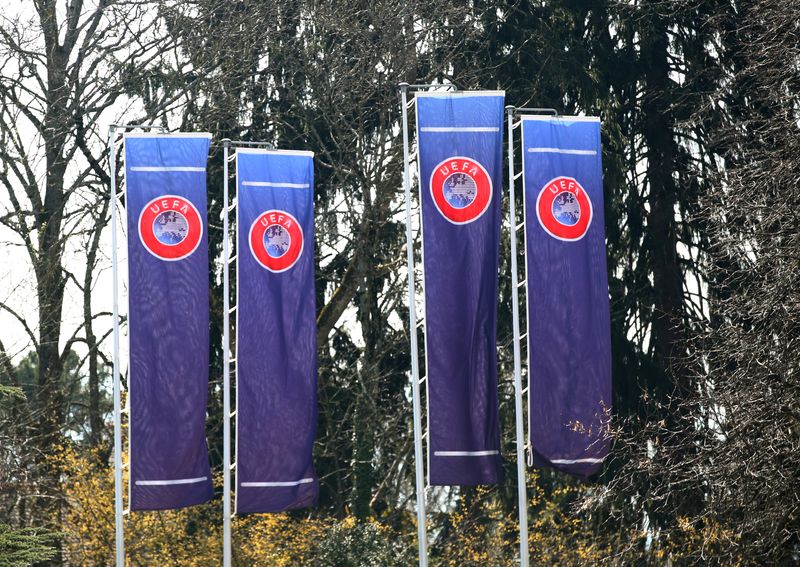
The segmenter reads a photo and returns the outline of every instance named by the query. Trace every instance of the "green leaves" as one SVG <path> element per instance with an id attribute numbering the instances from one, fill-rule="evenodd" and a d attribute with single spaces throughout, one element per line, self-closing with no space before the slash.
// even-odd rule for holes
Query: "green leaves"
<path id="1" fill-rule="evenodd" d="M 14 529 L 5 524 L 0 524 L 0 567 L 24 567 L 35 562 L 44 561 L 55 557 L 57 551 L 54 544 L 60 534 L 36 528 L 28 528 Z"/>

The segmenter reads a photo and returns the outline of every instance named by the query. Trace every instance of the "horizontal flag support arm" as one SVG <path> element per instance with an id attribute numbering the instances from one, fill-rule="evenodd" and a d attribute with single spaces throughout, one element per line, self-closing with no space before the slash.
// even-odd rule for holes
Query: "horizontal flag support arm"
<path id="1" fill-rule="evenodd" d="M 506 110 L 516 115 L 523 114 L 547 114 L 555 116 L 560 116 L 557 110 L 553 108 L 541 107 L 516 107 L 512 105 L 507 105 Z"/>
<path id="2" fill-rule="evenodd" d="M 273 144 L 269 142 L 257 142 L 249 141 L 233 140 L 226 138 L 221 140 L 222 146 L 235 147 L 239 146 L 244 147 L 263 147 L 271 149 L 274 148 Z"/>
<path id="3" fill-rule="evenodd" d="M 142 128 L 143 129 L 155 129 L 163 131 L 166 131 L 166 127 L 160 125 L 150 124 L 121 124 L 113 123 L 108 126 L 110 130 Z"/>
<path id="4" fill-rule="evenodd" d="M 123 131 L 124 136 L 124 131 L 134 129 L 150 129 L 157 130 L 161 133 L 167 134 L 167 129 L 163 126 L 152 124 L 123 124 L 111 123 L 108 128 L 109 132 L 110 146 L 116 147 L 116 146 L 120 138 L 114 139 L 117 137 L 118 131 Z"/>
<path id="5" fill-rule="evenodd" d="M 403 82 L 398 85 L 398 89 L 407 91 L 411 90 L 434 89 L 440 88 L 445 89 L 450 89 L 454 91 L 460 91 L 457 85 L 451 83 L 437 84 L 430 83 L 424 84 L 411 84 Z"/>

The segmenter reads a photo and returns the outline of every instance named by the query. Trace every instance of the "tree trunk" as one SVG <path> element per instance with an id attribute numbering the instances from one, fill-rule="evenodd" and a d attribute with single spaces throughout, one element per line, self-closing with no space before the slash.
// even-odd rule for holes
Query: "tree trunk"
<path id="1" fill-rule="evenodd" d="M 643 135 L 647 149 L 647 174 L 650 210 L 647 220 L 654 293 L 654 312 L 652 326 L 652 346 L 656 362 L 671 378 L 677 378 L 684 363 L 682 353 L 685 338 L 682 276 L 677 249 L 675 210 L 678 199 L 674 176 L 676 150 L 674 136 L 674 120 L 671 109 L 667 27 L 666 20 L 657 12 L 657 7 L 651 7 L 652 12 L 648 22 L 642 26 L 641 52 L 644 71 L 644 88 L 642 106 L 644 121 Z"/>
<path id="2" fill-rule="evenodd" d="M 102 232 L 106 225 L 106 219 L 110 201 L 104 198 L 102 207 L 97 219 L 87 256 L 83 285 L 83 308 L 84 326 L 88 353 L 89 377 L 88 381 L 89 407 L 90 445 L 97 447 L 103 439 L 103 426 L 102 411 L 100 405 L 101 398 L 99 368 L 99 357 L 97 339 L 94 333 L 91 303 L 93 273 L 95 266 Z"/>

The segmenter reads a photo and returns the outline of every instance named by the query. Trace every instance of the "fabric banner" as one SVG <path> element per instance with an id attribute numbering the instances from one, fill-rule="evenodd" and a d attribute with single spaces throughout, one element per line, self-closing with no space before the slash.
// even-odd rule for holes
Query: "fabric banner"
<path id="1" fill-rule="evenodd" d="M 502 476 L 498 411 L 496 338 L 504 97 L 504 92 L 429 93 L 416 94 L 421 207 L 422 211 L 427 391 L 428 395 L 429 481 L 431 485 L 471 485 L 500 483 Z"/>
<path id="2" fill-rule="evenodd" d="M 527 116 L 522 121 L 524 175 L 528 313 L 529 377 L 529 426 L 535 466 L 549 466 L 584 478 L 599 470 L 608 451 L 607 429 L 611 406 L 611 351 L 609 302 L 604 230 L 604 212 L 599 118 Z"/>
<path id="3" fill-rule="evenodd" d="M 129 426 L 130 510 L 170 509 L 198 504 L 209 500 L 213 493 L 205 432 L 209 363 L 209 306 L 206 186 L 206 167 L 211 135 L 207 134 L 124 134 L 128 243 L 130 372 L 129 381 Z"/>
<path id="4" fill-rule="evenodd" d="M 313 193 L 313 152 L 237 149 L 237 316 L 236 513 L 276 512 L 315 505 L 320 487 L 311 460 L 317 421 L 317 381 Z"/>

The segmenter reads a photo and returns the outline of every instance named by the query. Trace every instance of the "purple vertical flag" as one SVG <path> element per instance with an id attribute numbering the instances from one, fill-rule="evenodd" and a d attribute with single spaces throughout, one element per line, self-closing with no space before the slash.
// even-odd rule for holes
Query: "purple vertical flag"
<path id="1" fill-rule="evenodd" d="M 206 166 L 211 135 L 182 133 L 173 135 L 125 134 L 126 200 L 128 239 L 130 368 L 129 387 L 129 418 L 130 506 L 132 510 L 152 510 L 184 507 L 208 501 L 213 493 L 205 431 L 209 362 L 209 313 L 206 181 Z"/>
<path id="2" fill-rule="evenodd" d="M 429 480 L 431 485 L 474 485 L 499 483 L 502 477 L 498 412 L 496 338 L 504 96 L 504 92 L 464 92 L 460 93 L 417 93 L 417 121 L 423 237 L 426 344 L 426 366 L 428 394 Z"/>
<path id="3" fill-rule="evenodd" d="M 311 460 L 317 421 L 317 375 L 314 270 L 313 152 L 237 149 L 237 340 L 236 513 L 276 512 L 315 505 L 320 487 Z"/>
<path id="4" fill-rule="evenodd" d="M 604 216 L 599 118 L 527 116 L 522 121 L 525 201 L 530 394 L 529 399 L 530 432 L 535 466 L 548 466 L 582 477 L 589 476 L 599 470 L 608 451 L 607 428 L 611 404 L 611 351 L 609 301 L 604 232 Z"/>

